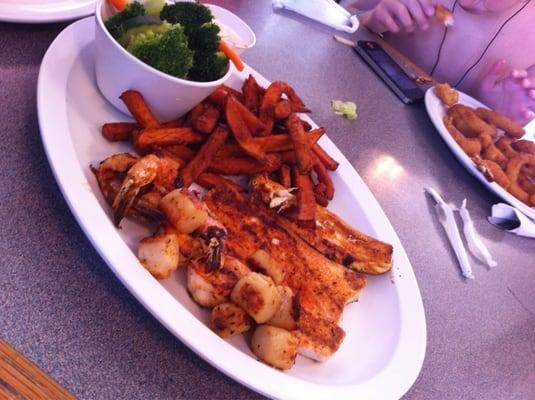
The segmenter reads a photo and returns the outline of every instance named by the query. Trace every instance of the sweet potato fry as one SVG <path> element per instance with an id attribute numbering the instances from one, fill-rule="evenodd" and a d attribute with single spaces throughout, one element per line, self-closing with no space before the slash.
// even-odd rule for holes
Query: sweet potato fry
<path id="1" fill-rule="evenodd" d="M 280 169 L 279 172 L 279 176 L 281 185 L 287 188 L 291 187 L 291 169 L 289 165 L 285 164 L 283 164 Z"/>
<path id="2" fill-rule="evenodd" d="M 240 91 L 226 85 L 222 85 L 222 88 L 230 94 L 234 96 L 239 102 L 243 104 L 243 95 Z"/>
<path id="3" fill-rule="evenodd" d="M 312 150 L 315 154 L 318 157 L 328 170 L 335 171 L 338 167 L 339 163 L 332 158 L 320 145 L 316 143 L 312 146 Z"/>
<path id="4" fill-rule="evenodd" d="M 312 130 L 312 126 L 307 121 L 303 120 L 301 120 L 301 122 L 305 131 L 307 131 L 307 132 Z"/>
<path id="5" fill-rule="evenodd" d="M 226 103 L 226 99 L 228 94 L 228 91 L 226 90 L 221 86 L 216 89 L 208 96 L 208 100 L 217 105 L 221 107 L 224 107 Z"/>
<path id="6" fill-rule="evenodd" d="M 275 104 L 274 109 L 274 118 L 279 119 L 285 119 L 289 117 L 292 112 L 292 106 L 289 100 L 283 99 L 281 100 Z"/>
<path id="7" fill-rule="evenodd" d="M 159 126 L 166 128 L 179 128 L 184 126 L 185 121 L 185 117 L 181 117 L 176 119 L 160 124 L 162 125 Z"/>
<path id="8" fill-rule="evenodd" d="M 323 182 L 319 182 L 315 187 L 314 185 L 314 193 L 315 199 L 318 204 L 323 207 L 327 207 L 328 205 L 328 199 L 325 192 L 326 192 L 326 187 L 324 183 Z"/>
<path id="9" fill-rule="evenodd" d="M 262 163 L 255 159 L 250 157 L 239 157 L 215 158 L 210 165 L 209 170 L 212 172 L 227 175 L 252 175 L 266 172 L 269 173 L 273 172 L 279 169 L 281 165 L 281 160 L 278 154 L 270 154 L 266 156 L 266 161 Z"/>
<path id="10" fill-rule="evenodd" d="M 261 108 L 269 105 L 274 106 L 281 98 L 282 94 L 285 94 L 288 98 L 292 106 L 292 112 L 310 112 L 310 110 L 306 107 L 304 103 L 291 86 L 284 82 L 280 81 L 274 81 L 267 89 L 262 102 Z"/>
<path id="11" fill-rule="evenodd" d="M 325 166 L 321 161 L 318 156 L 313 153 L 314 160 L 314 164 L 313 169 L 317 176 L 318 180 L 318 184 L 322 184 L 324 187 L 323 193 L 328 200 L 332 200 L 334 196 L 334 187 L 333 183 Z"/>
<path id="12" fill-rule="evenodd" d="M 243 84 L 242 89 L 244 99 L 243 103 L 252 113 L 257 114 L 260 106 L 261 98 L 263 89 L 258 84 L 255 78 L 250 74 Z"/>
<path id="13" fill-rule="evenodd" d="M 192 126 L 198 131 L 204 134 L 208 134 L 212 132 L 215 128 L 219 120 L 221 114 L 219 109 L 211 104 L 207 104 L 202 114 L 192 121 Z"/>
<path id="14" fill-rule="evenodd" d="M 191 160 L 195 155 L 195 151 L 184 145 L 170 145 L 165 147 L 165 150 L 170 153 L 174 155 L 187 162 Z"/>
<path id="15" fill-rule="evenodd" d="M 188 187 L 197 179 L 199 175 L 205 171 L 209 166 L 217 150 L 226 140 L 229 133 L 227 128 L 221 127 L 217 127 L 212 133 L 194 157 L 189 162 L 181 172 L 179 178 L 181 186 Z"/>
<path id="16" fill-rule="evenodd" d="M 300 173 L 304 175 L 310 173 L 313 165 L 313 160 L 310 145 L 308 141 L 300 119 L 295 113 L 292 113 L 286 121 L 286 127 L 293 142 L 297 159 L 297 163 Z"/>
<path id="17" fill-rule="evenodd" d="M 139 129 L 139 125 L 137 123 L 121 122 L 116 122 L 114 123 L 105 123 L 102 127 L 102 134 L 107 140 L 112 142 L 123 141 L 128 140 L 133 130 Z"/>
<path id="18" fill-rule="evenodd" d="M 251 156 L 260 161 L 266 161 L 266 154 L 258 144 L 254 142 L 251 133 L 240 114 L 238 102 L 233 96 L 229 96 L 227 100 L 226 109 L 225 111 L 227 123 L 232 131 L 234 137 L 240 146 Z"/>
<path id="19" fill-rule="evenodd" d="M 294 145 L 290 136 L 286 134 L 279 134 L 277 135 L 272 135 L 253 138 L 253 141 L 259 145 L 266 153 L 289 151 L 294 149 Z M 246 154 L 238 144 L 228 143 L 221 147 L 217 153 L 217 157 L 238 156 L 244 156 Z M 318 128 L 305 135 L 310 146 L 311 146 L 317 142 L 325 132 L 325 128 Z"/>
<path id="20" fill-rule="evenodd" d="M 208 190 L 212 189 L 216 187 L 220 187 L 225 186 L 231 188 L 236 191 L 242 192 L 244 189 L 239 185 L 233 181 L 224 177 L 220 175 L 207 172 L 204 172 L 196 178 L 195 182 L 204 188 Z"/>
<path id="21" fill-rule="evenodd" d="M 184 126 L 187 127 L 192 127 L 197 118 L 199 118 L 204 112 L 204 107 L 202 103 L 198 103 L 194 108 L 190 110 L 186 116 Z"/>
<path id="22" fill-rule="evenodd" d="M 297 167 L 292 167 L 293 186 L 297 187 L 298 189 L 296 196 L 297 206 L 297 222 L 300 226 L 312 228 L 315 228 L 316 208 L 316 202 L 314 193 L 312 180 L 308 174 L 302 175 Z"/>
<path id="23" fill-rule="evenodd" d="M 242 118 L 250 131 L 252 135 L 257 135 L 256 134 L 265 130 L 265 126 L 256 115 L 255 115 L 245 106 L 239 102 L 235 102 L 235 106 L 236 106 Z"/>
<path id="24" fill-rule="evenodd" d="M 280 157 L 282 162 L 287 164 L 293 166 L 297 165 L 297 159 L 296 154 L 294 150 L 288 150 L 290 151 L 285 151 L 277 153 Z"/>
<path id="25" fill-rule="evenodd" d="M 182 159 L 174 154 L 168 151 L 167 148 L 157 146 L 153 148 L 150 150 L 160 158 L 162 159 L 166 159 L 174 168 L 177 171 L 183 168 L 187 163 L 187 162 Z"/>
<path id="26" fill-rule="evenodd" d="M 144 128 L 154 128 L 159 126 L 159 123 L 145 102 L 144 98 L 139 92 L 132 90 L 127 90 L 121 94 L 120 99 L 123 101 L 130 112 L 139 125 Z"/>
<path id="27" fill-rule="evenodd" d="M 163 146 L 180 144 L 201 143 L 205 138 L 200 134 L 195 132 L 190 128 L 153 128 L 151 129 L 144 129 L 140 131 L 136 141 L 137 147 L 141 149 L 146 149 L 155 146 Z"/>

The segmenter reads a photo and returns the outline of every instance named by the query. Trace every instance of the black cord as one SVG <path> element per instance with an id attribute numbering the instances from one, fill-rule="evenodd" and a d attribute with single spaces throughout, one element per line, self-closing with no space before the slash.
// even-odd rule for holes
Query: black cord
<path id="1" fill-rule="evenodd" d="M 454 86 L 457 87 L 465 78 L 477 65 L 479 63 L 498 36 L 508 22 L 521 12 L 532 0 L 529 0 L 513 14 L 504 22 L 495 34 L 482 53 L 475 63 L 464 73 Z"/>
<path id="2" fill-rule="evenodd" d="M 435 62 L 429 74 L 429 75 L 433 75 L 439 63 L 441 56 L 442 49 L 446 39 L 449 27 L 447 25 L 444 30 L 443 36 L 440 44 Z M 458 1 L 459 0 L 455 0 L 454 4 L 452 8 L 452 14 L 453 14 L 457 5 Z"/>

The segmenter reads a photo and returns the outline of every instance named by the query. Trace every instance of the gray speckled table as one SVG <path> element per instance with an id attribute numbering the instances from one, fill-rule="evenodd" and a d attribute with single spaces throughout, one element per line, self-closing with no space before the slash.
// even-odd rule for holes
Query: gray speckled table
<path id="1" fill-rule="evenodd" d="M 497 231 L 484 220 L 497 199 L 465 171 L 435 132 L 422 106 L 405 107 L 348 48 L 333 41 L 331 30 L 307 21 L 272 13 L 270 2 L 233 1 L 219 2 L 245 19 L 256 30 L 258 45 L 246 54 L 245 59 L 269 78 L 291 82 L 313 111 L 315 122 L 328 128 L 328 133 L 368 184 L 389 217 L 409 255 L 419 283 L 427 318 L 429 346 L 420 376 L 405 398 L 415 399 L 535 399 L 535 242 Z M 40 61 L 46 48 L 64 26 L 55 24 L 37 26 L 0 24 L 0 176 L 2 190 L 0 194 L 0 255 L 0 335 L 75 394 L 83 399 L 250 398 L 258 397 L 205 363 L 170 334 L 130 295 L 101 260 L 73 218 L 54 181 L 40 141 L 35 108 L 35 91 Z M 421 188 L 431 185 L 457 204 L 466 196 L 477 227 L 501 265 L 491 272 L 475 262 L 476 281 L 465 282 L 460 276 L 450 248 Z M 354 99 L 359 107 L 359 119 L 352 124 L 337 117 L 329 110 L 330 99 Z M 377 172 L 378 162 L 397 162 L 404 172 L 398 175 Z"/>

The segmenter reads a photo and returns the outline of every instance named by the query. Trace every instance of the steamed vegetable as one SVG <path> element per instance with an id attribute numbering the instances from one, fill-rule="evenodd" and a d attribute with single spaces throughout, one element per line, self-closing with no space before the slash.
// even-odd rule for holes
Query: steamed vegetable
<path id="1" fill-rule="evenodd" d="M 163 72 L 179 78 L 197 81 L 213 81 L 222 77 L 228 71 L 229 57 L 220 51 L 220 28 L 214 21 L 213 16 L 209 8 L 201 4 L 192 2 L 181 2 L 165 5 L 163 0 L 147 0 L 143 5 L 137 2 L 127 5 L 124 10 L 116 14 L 104 24 L 115 39 L 128 51 L 142 61 Z"/>
<path id="2" fill-rule="evenodd" d="M 189 73 L 189 79 L 196 81 L 208 82 L 219 79 L 221 77 L 225 74 L 228 68 L 228 59 L 222 52 L 213 53 L 195 52 L 193 67 Z"/>
<path id="3" fill-rule="evenodd" d="M 128 51 L 142 61 L 161 71 L 180 78 L 186 78 L 193 64 L 193 52 L 189 49 L 186 36 L 181 25 L 173 25 L 167 30 L 161 33 L 155 34 L 140 34 L 136 36 L 128 46 Z"/>
<path id="4" fill-rule="evenodd" d="M 349 101 L 331 100 L 331 106 L 335 113 L 335 114 L 343 117 L 349 120 L 355 120 L 358 116 L 356 103 Z"/>
<path id="5" fill-rule="evenodd" d="M 165 4 L 165 0 L 145 0 L 144 2 L 144 6 L 147 13 L 147 14 L 155 16 L 159 16 L 159 15 Z"/>
<path id="6" fill-rule="evenodd" d="M 127 4 L 127 0 L 110 0 L 110 2 L 115 9 L 119 11 L 121 11 L 125 8 Z"/>
<path id="7" fill-rule="evenodd" d="M 145 14 L 146 12 L 144 6 L 138 2 L 133 3 L 128 5 L 120 12 L 112 16 L 109 20 L 104 23 L 106 27 L 112 36 L 117 40 L 125 31 L 122 25 L 125 21 Z"/>
<path id="8" fill-rule="evenodd" d="M 238 71 L 242 71 L 244 68 L 243 62 L 241 60 L 238 54 L 234 52 L 234 51 L 225 41 L 221 40 L 220 43 L 219 50 L 225 54 L 232 62 L 238 70 Z"/>
<path id="9" fill-rule="evenodd" d="M 212 22 L 213 16 L 210 10 L 201 4 L 193 2 L 179 2 L 172 4 L 166 4 L 163 8 L 160 14 L 160 18 L 174 24 L 181 24 L 184 28 L 187 35 L 188 35 L 195 29 L 206 23 Z"/>

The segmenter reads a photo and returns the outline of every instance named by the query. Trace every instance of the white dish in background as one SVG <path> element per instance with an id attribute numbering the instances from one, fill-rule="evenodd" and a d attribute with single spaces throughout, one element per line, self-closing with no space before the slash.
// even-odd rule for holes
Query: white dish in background
<path id="1" fill-rule="evenodd" d="M 45 23 L 65 21 L 83 17 L 93 14 L 95 9 L 96 0 L 0 0 L 0 21 L 24 23 Z"/>
<path id="2" fill-rule="evenodd" d="M 146 229 L 129 221 L 124 221 L 123 229 L 117 230 L 109 217 L 110 211 L 88 166 L 116 153 L 131 150 L 127 143 L 108 143 L 100 134 L 100 126 L 105 122 L 126 120 L 125 116 L 112 107 L 101 95 L 94 80 L 94 18 L 88 18 L 68 26 L 53 42 L 44 57 L 39 74 L 37 93 L 38 116 L 42 139 L 50 165 L 60 188 L 72 212 L 88 238 L 118 278 L 143 305 L 172 333 L 205 360 L 229 376 L 252 389 L 272 398 L 303 398 L 307 400 L 333 398 L 392 399 L 402 396 L 416 380 L 423 362 L 426 345 L 426 325 L 422 301 L 413 270 L 399 239 L 381 208 L 361 178 L 328 137 L 321 138 L 321 145 L 340 162 L 340 168 L 332 176 L 337 191 L 330 207 L 354 226 L 394 245 L 394 267 L 392 273 L 370 278 L 358 301 L 346 307 L 341 324 L 347 335 L 338 352 L 323 365 L 299 356 L 293 369 L 283 373 L 255 360 L 242 336 L 226 341 L 220 338 L 207 327 L 209 313 L 195 304 L 186 292 L 184 271 L 179 271 L 163 282 L 156 280 L 139 263 L 134 252 L 140 239 L 150 233 Z M 243 73 L 232 77 L 228 84 L 238 87 L 249 73 L 253 74 L 261 85 L 267 85 L 268 81 L 248 66 Z"/>
<path id="3" fill-rule="evenodd" d="M 432 87 L 427 90 L 425 97 L 425 105 L 430 118 L 440 135 L 457 158 L 468 171 L 499 197 L 523 213 L 530 218 L 535 220 L 535 208 L 530 207 L 516 198 L 495 182 L 489 182 L 477 168 L 471 159 L 454 140 L 443 123 L 443 118 L 446 114 L 447 109 L 435 93 Z M 489 108 L 475 99 L 459 91 L 459 103 L 475 108 L 482 107 Z M 527 131 L 523 139 L 535 141 L 535 130 Z"/>
<path id="4" fill-rule="evenodd" d="M 256 36 L 250 26 L 235 14 L 219 6 L 208 4 L 204 4 L 209 7 L 216 21 L 221 30 L 220 35 L 234 50 L 236 53 L 241 54 L 246 50 L 252 48 L 256 43 Z"/>

